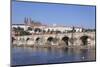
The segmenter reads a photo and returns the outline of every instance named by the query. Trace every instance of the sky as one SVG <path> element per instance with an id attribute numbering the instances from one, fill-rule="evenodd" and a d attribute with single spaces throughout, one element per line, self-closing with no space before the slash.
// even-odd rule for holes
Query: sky
<path id="1" fill-rule="evenodd" d="M 22 24 L 24 23 L 24 19 L 25 17 L 30 18 L 35 21 L 38 21 L 42 23 L 43 24 L 51 25 L 54 24 L 68 26 L 74 26 L 86 28 L 95 28 L 95 6 L 85 6 L 79 5 L 63 4 L 59 4 L 49 3 L 45 3 L 29 2 L 20 2 L 12 1 L 12 24 Z"/>

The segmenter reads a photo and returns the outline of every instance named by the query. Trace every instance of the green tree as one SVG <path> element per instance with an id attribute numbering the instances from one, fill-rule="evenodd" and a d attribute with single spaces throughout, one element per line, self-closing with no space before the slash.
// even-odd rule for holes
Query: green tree
<path id="1" fill-rule="evenodd" d="M 30 27 L 28 27 L 28 30 L 32 31 L 32 28 Z"/>
<path id="2" fill-rule="evenodd" d="M 30 35 L 32 34 L 26 31 L 20 31 L 20 36 L 26 35 Z"/>
<path id="3" fill-rule="evenodd" d="M 35 28 L 34 31 L 36 32 L 40 32 L 43 31 L 39 28 Z"/>
<path id="4" fill-rule="evenodd" d="M 62 32 L 58 30 L 55 31 L 56 33 L 57 34 Z"/>

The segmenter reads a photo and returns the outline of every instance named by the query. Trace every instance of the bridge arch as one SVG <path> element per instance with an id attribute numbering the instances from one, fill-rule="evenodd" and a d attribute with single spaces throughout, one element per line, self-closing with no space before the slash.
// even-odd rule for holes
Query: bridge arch
<path id="1" fill-rule="evenodd" d="M 47 42 L 51 42 L 55 39 L 52 37 L 48 37 L 47 40 Z"/>
<path id="2" fill-rule="evenodd" d="M 34 40 L 37 42 L 42 38 L 38 37 Z"/>
<path id="3" fill-rule="evenodd" d="M 16 40 L 13 36 L 11 40 L 12 40 L 12 43 L 15 39 Z"/>
<path id="4" fill-rule="evenodd" d="M 64 36 L 63 38 L 62 36 L 62 42 L 63 40 L 68 47 L 69 43 L 68 45 L 69 37 L 68 36 Z"/>
<path id="5" fill-rule="evenodd" d="M 84 35 L 80 37 L 81 43 L 82 41 L 81 45 L 86 46 L 88 45 L 88 43 L 91 39 L 91 37 L 87 35 Z"/>
<path id="6" fill-rule="evenodd" d="M 26 41 L 30 40 L 29 36 L 26 40 Z"/>

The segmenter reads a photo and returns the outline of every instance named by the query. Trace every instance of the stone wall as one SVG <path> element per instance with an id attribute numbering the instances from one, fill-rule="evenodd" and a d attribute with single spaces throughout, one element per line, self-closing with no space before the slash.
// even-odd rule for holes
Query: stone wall
<path id="1" fill-rule="evenodd" d="M 28 46 L 32 45 L 30 46 L 35 45 L 59 45 L 74 46 L 79 46 L 79 45 L 83 46 L 84 44 L 88 46 L 95 46 L 95 32 L 76 32 L 78 33 L 74 33 L 60 34 L 47 34 L 43 35 L 45 34 L 40 35 L 36 35 L 22 36 L 17 36 L 13 37 L 16 39 L 13 41 L 13 45 L 19 45 L 17 46 L 21 45 L 25 45 L 24 46 L 26 45 Z"/>

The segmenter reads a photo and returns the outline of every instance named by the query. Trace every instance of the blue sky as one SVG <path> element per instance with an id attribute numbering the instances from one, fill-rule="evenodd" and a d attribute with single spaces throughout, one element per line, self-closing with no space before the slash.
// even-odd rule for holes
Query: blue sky
<path id="1" fill-rule="evenodd" d="M 49 25 L 54 24 L 62 25 L 71 26 L 75 26 L 87 28 L 95 28 L 95 6 L 85 6 L 75 5 L 71 5 L 65 4 L 67 5 L 61 4 L 53 4 L 43 3 L 27 2 L 19 2 L 13 1 L 12 4 L 12 23 L 14 24 L 18 24 L 22 23 L 20 24 L 24 23 L 24 19 L 25 17 L 32 18 L 32 20 L 39 21 L 44 24 L 51 24 Z"/>

